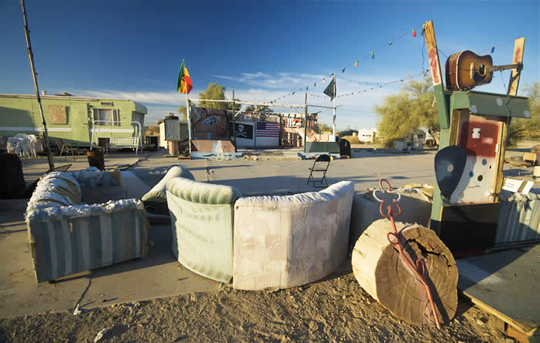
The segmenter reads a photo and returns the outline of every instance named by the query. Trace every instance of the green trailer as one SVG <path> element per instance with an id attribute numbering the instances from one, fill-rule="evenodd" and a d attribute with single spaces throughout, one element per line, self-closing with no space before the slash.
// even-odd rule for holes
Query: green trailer
<path id="1" fill-rule="evenodd" d="M 110 148 L 132 148 L 137 151 L 142 145 L 142 130 L 144 126 L 144 118 L 147 113 L 146 107 L 131 100 L 94 98 L 65 95 L 42 95 L 41 99 L 51 145 L 54 149 L 57 139 L 76 147 L 89 147 L 97 145 Z M 12 137 L 18 133 L 22 133 L 39 135 L 43 130 L 42 122 L 37 100 L 35 95 L 24 95 L 0 94 L 0 136 Z"/>

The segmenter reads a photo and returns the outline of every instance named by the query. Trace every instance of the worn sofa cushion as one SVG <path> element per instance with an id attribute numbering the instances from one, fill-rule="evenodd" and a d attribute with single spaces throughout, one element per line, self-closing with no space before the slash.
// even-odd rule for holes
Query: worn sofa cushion
<path id="1" fill-rule="evenodd" d="M 78 183 L 83 191 L 88 188 L 104 187 L 111 186 L 117 186 L 118 184 L 114 177 L 110 173 L 101 171 L 94 167 L 89 167 L 84 170 L 75 172 L 63 173 L 64 174 L 71 174 Z"/>
<path id="2" fill-rule="evenodd" d="M 127 194 L 126 189 L 122 186 L 108 186 L 110 187 L 90 188 L 84 190 L 82 199 L 83 203 L 88 204 L 98 204 L 107 202 L 113 200 L 119 200 L 127 198 Z"/>

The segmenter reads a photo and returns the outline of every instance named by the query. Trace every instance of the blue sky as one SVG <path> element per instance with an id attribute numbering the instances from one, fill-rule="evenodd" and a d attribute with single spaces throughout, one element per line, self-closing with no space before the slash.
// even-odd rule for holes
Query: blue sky
<path id="1" fill-rule="evenodd" d="M 492 1 L 324 1 L 311 0 L 292 1 L 113 1 L 52 1 L 25 0 L 40 88 L 51 94 L 66 92 L 78 95 L 133 99 L 148 106 L 147 124 L 153 124 L 185 102 L 184 94 L 174 93 L 180 62 L 184 58 L 195 88 L 188 96 L 193 99 L 213 81 L 225 86 L 230 100 L 234 88 L 236 98 L 249 101 L 270 101 L 279 98 L 278 103 L 304 104 L 305 87 L 309 87 L 308 104 L 330 106 L 330 100 L 321 96 L 326 85 L 321 82 L 336 71 L 338 96 L 337 129 L 375 127 L 377 120 L 372 106 L 382 103 L 384 97 L 399 91 L 400 83 L 380 86 L 384 83 L 404 79 L 418 74 L 429 67 L 420 25 L 429 20 L 433 20 L 442 63 L 452 53 L 467 49 L 480 54 L 489 54 L 491 46 L 497 46 L 493 55 L 495 65 L 511 63 L 514 38 L 525 37 L 524 68 L 520 85 L 520 95 L 524 95 L 525 85 L 540 80 L 539 34 L 540 9 L 538 0 Z M 33 86 L 27 55 L 19 0 L 0 0 L 0 93 L 32 94 Z M 476 89 L 481 91 L 502 93 L 508 83 L 509 72 L 497 72 L 491 84 Z M 321 122 L 331 124 L 331 111 L 320 115 Z M 416 28 L 417 38 L 412 37 L 412 28 Z M 276 111 L 294 111 L 275 107 Z M 371 51 L 375 51 L 375 58 L 371 59 Z M 358 58 L 358 67 L 352 66 Z M 358 82 L 374 82 L 366 85 Z"/>

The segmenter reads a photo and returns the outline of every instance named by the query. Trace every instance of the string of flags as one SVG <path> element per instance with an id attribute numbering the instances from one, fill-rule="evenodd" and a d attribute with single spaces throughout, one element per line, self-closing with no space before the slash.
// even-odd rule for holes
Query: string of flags
<path id="1" fill-rule="evenodd" d="M 408 35 L 411 31 L 409 31 L 404 33 L 400 36 L 396 38 L 391 40 L 386 45 L 382 46 L 377 49 L 370 51 L 370 53 L 356 59 L 352 62 L 340 69 L 342 74 L 346 73 L 347 68 L 351 66 L 358 67 L 359 61 L 371 57 L 372 61 L 376 57 L 375 53 L 385 47 L 394 45 L 393 44 L 397 41 Z M 304 91 L 309 92 L 309 85 L 304 86 L 306 87 L 301 87 L 289 93 L 275 99 L 268 103 L 275 103 L 279 100 L 293 95 L 297 92 Z M 317 87 L 317 83 L 326 83 L 326 78 L 333 79 L 335 72 L 313 82 L 313 87 Z M 421 25 L 415 28 L 412 28 L 412 34 L 413 38 L 417 36 L 416 31 L 417 28 L 422 28 L 421 34 L 424 35 L 424 25 Z"/>
<path id="2" fill-rule="evenodd" d="M 371 85 L 373 86 L 363 89 L 357 91 L 336 96 L 336 98 L 351 96 L 358 94 L 369 92 L 373 90 L 382 88 L 389 85 L 403 82 L 414 79 L 420 76 L 426 75 L 430 71 L 428 70 L 424 71 L 424 72 L 403 78 L 397 80 L 385 82 L 376 83 L 372 82 L 361 82 L 353 80 L 342 78 L 341 79 L 351 82 L 357 83 L 361 85 Z M 326 98 L 326 95 L 308 93 L 309 96 L 317 98 Z"/>
<path id="3" fill-rule="evenodd" d="M 497 47 L 498 48 L 507 44 L 515 42 L 516 39 L 513 39 L 506 42 L 496 45 L 495 45 L 490 48 L 485 49 L 478 52 L 478 54 L 480 54 L 488 51 L 492 54 L 494 54 L 495 51 Z"/>

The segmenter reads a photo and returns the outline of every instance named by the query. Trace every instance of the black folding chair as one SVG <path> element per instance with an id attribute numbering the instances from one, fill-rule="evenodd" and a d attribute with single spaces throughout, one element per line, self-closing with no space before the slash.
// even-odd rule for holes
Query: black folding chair
<path id="1" fill-rule="evenodd" d="M 306 184 L 313 183 L 313 187 L 320 188 L 327 187 L 328 185 L 326 177 L 326 173 L 328 169 L 331 159 L 330 155 L 324 154 L 318 156 L 314 162 L 313 167 L 309 168 L 310 174 Z M 322 174 L 322 177 L 319 179 L 315 178 L 314 174 L 318 175 Z"/>

